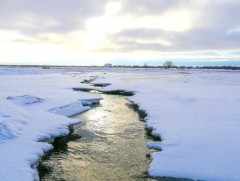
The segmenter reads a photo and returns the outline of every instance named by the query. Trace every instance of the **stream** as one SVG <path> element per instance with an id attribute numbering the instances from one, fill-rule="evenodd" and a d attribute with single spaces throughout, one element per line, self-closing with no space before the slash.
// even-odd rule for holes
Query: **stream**
<path id="1" fill-rule="evenodd" d="M 150 181 L 155 179 L 149 177 L 147 171 L 150 160 L 149 156 L 152 151 L 145 146 L 149 140 L 144 125 L 142 114 L 134 109 L 134 105 L 123 96 L 119 95 L 109 95 L 101 94 L 103 98 L 98 105 L 93 106 L 91 110 L 72 117 L 72 118 L 81 120 L 80 124 L 74 126 L 70 134 L 64 137 L 56 139 L 54 143 L 54 149 L 42 157 L 42 158 L 38 169 L 41 181 L 50 180 L 64 180 L 71 181 L 82 180 L 86 181 L 113 180 L 143 180 Z"/>

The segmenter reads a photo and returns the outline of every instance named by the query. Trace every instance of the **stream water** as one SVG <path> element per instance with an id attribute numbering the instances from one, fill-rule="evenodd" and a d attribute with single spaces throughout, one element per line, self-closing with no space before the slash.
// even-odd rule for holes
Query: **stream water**
<path id="1" fill-rule="evenodd" d="M 90 110 L 84 113 L 74 116 L 73 118 L 82 120 L 80 124 L 75 126 L 72 132 L 69 136 L 61 138 L 54 143 L 54 149 L 43 157 L 39 167 L 40 176 L 41 180 L 65 180 L 69 181 L 82 180 L 87 181 L 104 180 L 155 180 L 147 176 L 147 171 L 150 161 L 149 154 L 152 152 L 145 146 L 148 141 L 144 127 L 144 122 L 141 121 L 140 114 L 133 109 L 133 105 L 124 96 L 114 95 L 106 95 L 102 94 L 103 100 L 100 101 L 100 104 L 95 106 Z"/>

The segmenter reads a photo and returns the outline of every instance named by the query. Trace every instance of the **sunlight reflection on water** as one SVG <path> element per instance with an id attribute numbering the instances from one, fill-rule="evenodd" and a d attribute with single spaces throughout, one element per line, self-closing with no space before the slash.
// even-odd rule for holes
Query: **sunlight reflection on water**
<path id="1" fill-rule="evenodd" d="M 44 160 L 42 164 L 52 169 L 51 172 L 43 177 L 42 180 L 122 180 L 154 180 L 147 177 L 147 171 L 150 159 L 145 156 L 151 152 L 146 146 L 147 140 L 144 128 L 144 123 L 140 121 L 139 115 L 128 106 L 131 103 L 122 96 L 110 95 L 102 95 L 103 97 L 101 104 L 82 114 L 73 117 L 73 118 L 82 120 L 82 123 L 75 126 L 74 134 L 79 134 L 81 138 L 67 143 L 67 151 L 53 151 L 48 159 Z"/>

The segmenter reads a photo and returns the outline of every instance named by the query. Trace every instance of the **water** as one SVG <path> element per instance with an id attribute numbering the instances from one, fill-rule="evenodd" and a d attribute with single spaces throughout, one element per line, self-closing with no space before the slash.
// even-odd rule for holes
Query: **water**
<path id="1" fill-rule="evenodd" d="M 55 149 L 44 157 L 40 167 L 40 172 L 41 180 L 66 180 L 70 181 L 81 180 L 87 181 L 108 180 L 145 180 L 149 181 L 154 179 L 149 178 L 147 174 L 148 166 L 150 162 L 149 155 L 152 152 L 146 147 L 147 139 L 146 132 L 144 128 L 144 123 L 140 119 L 139 114 L 131 108 L 131 103 L 122 96 L 114 95 L 102 95 L 103 97 L 99 105 L 84 113 L 73 117 L 73 118 L 82 120 L 82 123 L 74 127 L 74 132 L 68 137 L 55 143 Z"/>

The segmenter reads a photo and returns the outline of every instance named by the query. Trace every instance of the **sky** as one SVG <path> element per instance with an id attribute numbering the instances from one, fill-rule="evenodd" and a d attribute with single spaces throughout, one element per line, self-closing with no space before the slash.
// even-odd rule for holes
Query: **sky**
<path id="1" fill-rule="evenodd" d="M 102 65 L 105 63 L 111 63 L 115 65 L 142 65 L 146 63 L 150 65 L 158 65 L 167 60 L 171 60 L 176 64 L 183 62 L 222 62 L 227 61 L 240 63 L 240 13 L 239 9 L 240 5 L 240 0 L 0 0 L 0 64 L 36 64 L 59 65 Z"/>

